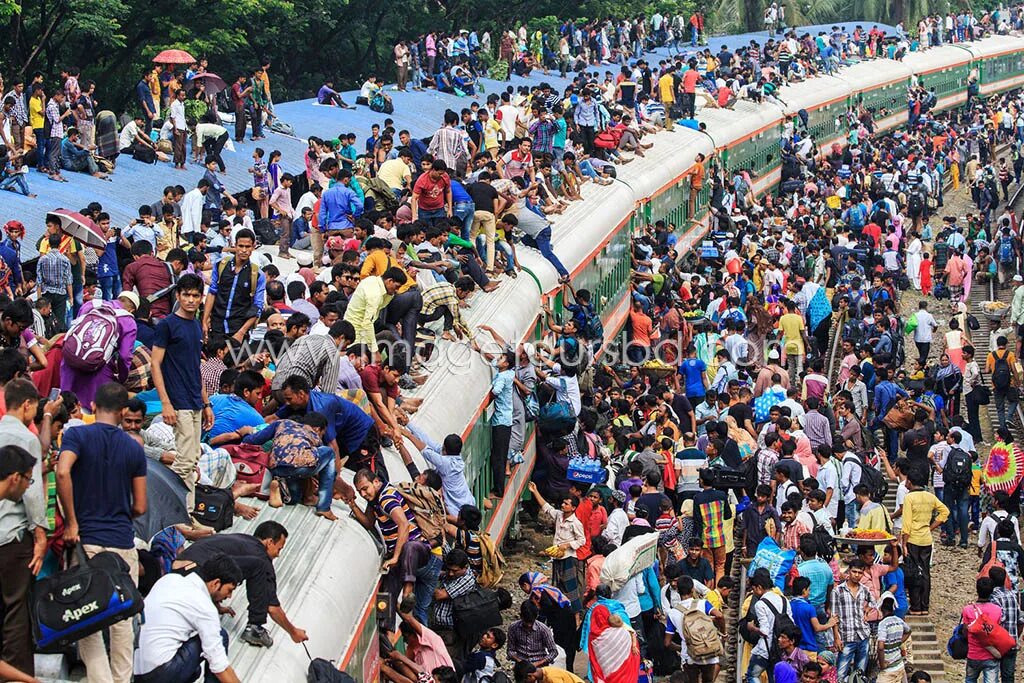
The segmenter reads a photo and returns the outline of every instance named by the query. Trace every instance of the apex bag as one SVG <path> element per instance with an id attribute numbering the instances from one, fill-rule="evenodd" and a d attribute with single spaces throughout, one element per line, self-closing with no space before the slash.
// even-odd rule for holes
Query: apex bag
<path id="1" fill-rule="evenodd" d="M 59 653 L 70 645 L 113 624 L 129 619 L 143 610 L 143 598 L 131 576 L 127 562 L 114 552 L 102 552 L 88 559 L 80 544 L 74 549 L 79 564 L 64 571 L 38 581 L 33 587 L 30 601 L 33 635 L 38 651 L 44 653 Z"/>
<path id="2" fill-rule="evenodd" d="M 64 338 L 63 361 L 72 368 L 82 372 L 97 372 L 108 363 L 117 351 L 119 336 L 118 317 L 130 314 L 105 302 L 94 302 L 92 310 L 74 320 Z"/>

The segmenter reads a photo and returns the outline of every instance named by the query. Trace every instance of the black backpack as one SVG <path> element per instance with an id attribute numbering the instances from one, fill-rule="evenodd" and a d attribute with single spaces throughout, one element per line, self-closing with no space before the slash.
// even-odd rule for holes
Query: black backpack
<path id="1" fill-rule="evenodd" d="M 852 319 L 843 324 L 841 336 L 842 341 L 849 341 L 856 345 L 862 342 L 864 335 L 863 328 L 860 321 L 856 319 Z"/>
<path id="2" fill-rule="evenodd" d="M 994 359 L 994 368 L 992 374 L 992 382 L 993 388 L 1000 391 L 1004 391 L 1009 388 L 1011 380 L 1011 370 L 1007 359 L 1010 352 L 1005 350 L 1000 357 L 998 350 L 992 352 Z"/>
<path id="3" fill-rule="evenodd" d="M 783 605 L 783 609 L 781 613 L 775 609 L 770 600 L 765 600 L 765 604 L 774 616 L 774 621 L 771 639 L 769 646 L 769 661 L 773 663 L 781 660 L 781 651 L 778 642 L 779 635 L 784 631 L 795 629 L 795 624 L 790 614 L 786 613 L 785 608 L 789 601 L 782 597 Z"/>
<path id="4" fill-rule="evenodd" d="M 918 216 L 922 213 L 924 206 L 924 200 L 919 190 L 914 190 L 909 194 L 908 201 L 908 213 L 912 216 Z"/>
<path id="5" fill-rule="evenodd" d="M 950 489 L 963 490 L 967 488 L 972 478 L 972 462 L 969 454 L 959 447 L 955 447 L 949 451 L 942 474 L 943 484 Z"/>
<path id="6" fill-rule="evenodd" d="M 836 548 L 835 540 L 829 529 L 816 521 L 813 529 L 811 533 L 815 542 L 816 550 L 816 555 L 821 559 L 827 562 L 835 556 Z"/>
<path id="7" fill-rule="evenodd" d="M 230 489 L 220 489 L 212 486 L 201 484 L 196 484 L 195 495 L 195 506 L 193 512 L 194 518 L 201 523 L 212 528 L 217 532 L 231 527 L 233 523 L 234 498 Z"/>
<path id="8" fill-rule="evenodd" d="M 844 457 L 844 461 L 851 460 L 859 466 L 861 471 L 860 483 L 866 485 L 870 490 L 870 499 L 877 503 L 882 503 L 888 491 L 889 485 L 888 481 L 879 470 L 866 464 L 861 456 L 851 453 Z"/>
<path id="9" fill-rule="evenodd" d="M 754 620 L 754 606 L 760 598 L 754 596 L 748 606 L 747 611 L 740 620 L 738 626 L 738 633 L 743 640 L 752 645 L 756 645 L 762 636 L 753 632 L 750 628 Z"/>

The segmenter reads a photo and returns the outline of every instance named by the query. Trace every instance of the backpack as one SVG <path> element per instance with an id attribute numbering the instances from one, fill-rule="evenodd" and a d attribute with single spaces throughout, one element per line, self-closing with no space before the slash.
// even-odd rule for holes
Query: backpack
<path id="1" fill-rule="evenodd" d="M 756 645 L 759 641 L 761 637 L 750 630 L 750 626 L 754 620 L 754 607 L 756 603 L 760 598 L 753 596 L 746 613 L 740 618 L 737 628 L 739 635 L 743 640 L 751 645 Z"/>
<path id="2" fill-rule="evenodd" d="M 575 428 L 577 419 L 571 405 L 566 401 L 558 400 L 557 396 L 546 404 L 540 407 L 537 422 L 538 429 L 548 438 L 559 438 L 570 434 Z M 560 379 L 561 387 L 565 388 L 565 379 Z"/>
<path id="3" fill-rule="evenodd" d="M 443 535 L 447 517 L 443 498 L 440 492 L 424 485 L 413 482 L 399 482 L 395 486 L 413 513 L 417 524 L 425 540 L 432 545 L 437 541 L 443 540 Z"/>
<path id="4" fill-rule="evenodd" d="M 113 357 L 118 348 L 119 332 L 117 318 L 128 313 L 105 302 L 94 302 L 93 307 L 89 312 L 75 320 L 64 337 L 63 354 L 64 362 L 72 368 L 82 372 L 96 372 L 105 366 Z"/>
<path id="5" fill-rule="evenodd" d="M 197 521 L 218 531 L 229 528 L 233 525 L 234 505 L 234 498 L 230 488 L 218 488 L 213 486 L 197 483 L 195 490 L 195 503 L 192 515 Z"/>
<path id="6" fill-rule="evenodd" d="M 132 154 L 132 158 L 143 163 L 150 164 L 155 164 L 157 160 L 156 153 L 154 149 L 148 146 L 140 145 L 135 145 Z"/>
<path id="7" fill-rule="evenodd" d="M 827 562 L 835 556 L 836 548 L 835 540 L 831 532 L 823 525 L 816 522 L 811 534 L 815 542 L 816 550 L 816 555 Z"/>
<path id="8" fill-rule="evenodd" d="M 381 93 L 378 93 L 370 100 L 369 107 L 372 111 L 380 113 L 391 114 L 394 110 L 393 103 Z"/>
<path id="9" fill-rule="evenodd" d="M 948 488 L 962 491 L 968 487 L 972 478 L 972 462 L 969 454 L 959 447 L 952 448 L 947 456 L 946 465 L 943 469 L 942 478 L 944 485 Z"/>
<path id="10" fill-rule="evenodd" d="M 781 651 L 778 644 L 778 638 L 781 633 L 786 630 L 791 630 L 795 628 L 795 624 L 790 614 L 785 611 L 785 607 L 789 602 L 783 597 L 783 608 L 782 612 L 777 611 L 772 604 L 770 600 L 765 600 L 765 604 L 774 616 L 774 621 L 771 639 L 771 643 L 769 643 L 769 661 L 774 663 L 781 660 Z"/>
<path id="11" fill-rule="evenodd" d="M 999 250 L 999 261 L 1001 264 L 1008 265 L 1013 263 L 1014 259 L 1013 239 L 1009 237 L 1003 237 L 1000 239 Z"/>
<path id="12" fill-rule="evenodd" d="M 499 598 L 494 591 L 477 586 L 469 593 L 452 599 L 455 628 L 456 633 L 465 638 L 479 638 L 480 634 L 489 628 L 500 626 L 502 622 Z"/>
<path id="13" fill-rule="evenodd" d="M 924 207 L 924 202 L 920 192 L 918 191 L 913 191 L 908 198 L 908 211 L 911 216 L 915 216 L 920 215 Z"/>
<path id="14" fill-rule="evenodd" d="M 724 651 L 719 632 L 711 616 L 706 613 L 697 601 L 684 613 L 682 623 L 682 636 L 686 644 L 688 655 L 693 658 L 703 658 L 721 655 Z"/>
<path id="15" fill-rule="evenodd" d="M 856 345 L 860 343 L 863 339 L 864 334 L 862 326 L 860 321 L 856 319 L 852 319 L 843 324 L 841 336 L 842 341 L 849 341 Z"/>
<path id="16" fill-rule="evenodd" d="M 481 572 L 477 579 L 477 584 L 485 588 L 496 588 L 504 575 L 505 560 L 501 552 L 489 534 L 481 531 L 477 533 L 482 562 Z"/>
<path id="17" fill-rule="evenodd" d="M 587 311 L 585 320 L 581 330 L 582 336 L 592 342 L 596 343 L 598 349 L 603 344 L 604 338 L 604 329 L 600 318 L 597 314 Z"/>
<path id="18" fill-rule="evenodd" d="M 251 287 L 250 290 L 255 297 L 258 280 L 259 270 L 254 263 L 250 262 Z M 220 278 L 224 272 L 229 266 L 233 267 L 234 258 L 222 258 L 217 265 L 217 277 Z"/>
<path id="19" fill-rule="evenodd" d="M 1005 350 L 1002 356 L 998 355 L 998 351 L 993 351 L 992 354 L 995 360 L 992 375 L 992 384 L 994 389 L 1005 392 L 1009 388 L 1011 379 L 1011 370 L 1007 359 L 1009 352 Z"/>
<path id="20" fill-rule="evenodd" d="M 888 481 L 879 470 L 866 464 L 861 456 L 851 453 L 844 457 L 843 462 L 852 461 L 856 463 L 860 468 L 861 472 L 860 483 L 866 485 L 870 490 L 870 499 L 877 503 L 882 503 L 888 491 L 889 485 Z"/>

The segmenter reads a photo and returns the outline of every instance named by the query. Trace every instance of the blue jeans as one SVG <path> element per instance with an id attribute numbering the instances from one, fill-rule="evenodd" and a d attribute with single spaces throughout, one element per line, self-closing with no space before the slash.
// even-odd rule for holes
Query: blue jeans
<path id="1" fill-rule="evenodd" d="M 293 467 L 284 465 L 272 468 L 272 474 L 276 477 L 285 478 L 291 495 L 292 504 L 299 502 L 302 497 L 302 480 L 306 478 L 316 476 L 318 484 L 316 511 L 321 512 L 327 512 L 330 508 L 333 496 L 333 487 L 336 476 L 336 464 L 334 450 L 328 446 L 322 446 L 317 448 L 316 456 L 317 462 L 315 466 L 305 467 Z"/>
<path id="2" fill-rule="evenodd" d="M 25 196 L 29 196 L 30 192 L 28 184 L 25 178 L 24 174 L 15 174 L 4 177 L 0 182 L 0 190 L 6 190 L 14 188 L 20 193 Z"/>
<path id="3" fill-rule="evenodd" d="M 762 673 L 768 669 L 769 665 L 768 659 L 759 655 L 751 655 L 745 677 L 746 683 L 760 683 L 760 677 Z"/>
<path id="4" fill-rule="evenodd" d="M 839 654 L 837 662 L 837 682 L 843 683 L 847 680 L 852 668 L 865 672 L 867 670 L 869 638 L 866 638 L 860 641 L 850 642 L 844 642 L 842 650 Z"/>
<path id="5" fill-rule="evenodd" d="M 845 504 L 846 524 L 851 529 L 856 526 L 859 516 L 859 506 L 856 500 L 855 500 Z"/>
<path id="6" fill-rule="evenodd" d="M 446 220 L 447 216 L 445 208 L 442 208 L 430 210 L 422 209 L 418 209 L 418 218 L 432 224 L 437 220 Z"/>
<path id="7" fill-rule="evenodd" d="M 102 297 L 104 301 L 110 301 L 115 299 L 121 292 L 121 279 L 117 276 L 100 276 L 98 280 L 102 293 Z"/>
<path id="8" fill-rule="evenodd" d="M 515 272 L 515 261 L 511 247 L 508 242 L 501 240 L 495 240 L 495 249 L 504 252 L 506 259 L 506 274 Z M 481 234 L 477 236 L 476 243 L 477 250 L 479 254 L 486 254 L 486 237 Z"/>
<path id="9" fill-rule="evenodd" d="M 1015 669 L 1018 649 L 1015 647 L 1006 654 L 1000 661 L 1000 683 L 1014 683 Z"/>
<path id="10" fill-rule="evenodd" d="M 171 659 L 150 672 L 133 677 L 136 683 L 192 683 L 200 677 L 203 649 L 198 635 L 184 642 Z M 204 683 L 217 683 L 217 678 L 208 668 L 203 679 Z M 221 629 L 221 637 L 226 651 L 228 645 L 228 636 L 225 630 Z"/>
<path id="11" fill-rule="evenodd" d="M 966 659 L 966 666 L 965 683 L 994 683 L 999 683 L 1001 674 L 1000 667 L 1000 660 L 980 660 Z"/>
<path id="12" fill-rule="evenodd" d="M 453 206 L 453 216 L 459 219 L 463 224 L 461 232 L 461 237 L 466 240 L 469 240 L 474 218 L 475 210 L 475 205 L 471 202 L 456 202 Z"/>
<path id="13" fill-rule="evenodd" d="M 945 490 L 945 505 L 950 509 L 950 514 L 946 524 L 947 543 L 952 544 L 955 540 L 957 530 L 960 534 L 960 545 L 966 547 L 968 543 L 969 503 L 969 497 L 966 490 L 961 492 Z"/>
<path id="14" fill-rule="evenodd" d="M 431 553 L 428 562 L 415 572 L 416 578 L 414 589 L 416 607 L 414 613 L 418 621 L 423 624 L 428 623 L 428 610 L 433 600 L 433 594 L 437 587 L 439 574 L 442 567 L 442 558 L 435 553 Z"/>
<path id="15" fill-rule="evenodd" d="M 538 249 L 557 271 L 561 277 L 568 277 L 569 273 L 552 250 L 551 241 L 552 232 L 550 226 L 540 231 L 535 238 L 525 234 L 523 238 L 523 243 L 530 247 Z"/>

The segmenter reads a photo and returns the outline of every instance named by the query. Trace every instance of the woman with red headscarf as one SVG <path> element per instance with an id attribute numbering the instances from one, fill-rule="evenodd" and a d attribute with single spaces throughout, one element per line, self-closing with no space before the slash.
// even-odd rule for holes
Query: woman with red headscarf
<path id="1" fill-rule="evenodd" d="M 635 632 L 626 625 L 618 614 L 613 614 L 607 605 L 599 602 L 592 610 L 589 616 L 589 631 L 587 640 L 590 668 L 590 676 L 593 683 L 636 683 L 639 677 L 641 659 L 639 645 Z"/>

